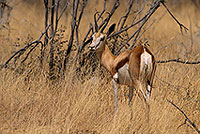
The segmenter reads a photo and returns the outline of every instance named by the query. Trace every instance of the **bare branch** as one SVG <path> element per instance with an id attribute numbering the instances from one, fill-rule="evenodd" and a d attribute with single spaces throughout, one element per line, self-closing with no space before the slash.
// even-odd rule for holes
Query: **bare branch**
<path id="1" fill-rule="evenodd" d="M 188 117 L 184 112 L 185 111 L 183 111 L 176 105 L 171 101 L 167 99 L 167 101 L 171 104 L 183 114 L 185 118 L 185 122 L 182 124 L 181 125 L 181 126 L 185 124 L 186 124 L 187 121 L 199 134 L 200 134 L 200 131 L 197 127 Z M 180 127 L 180 126 L 179 125 L 179 127 Z"/>
<path id="2" fill-rule="evenodd" d="M 192 61 L 194 62 L 188 61 L 181 61 L 180 58 L 178 58 L 176 59 L 163 60 L 159 60 L 155 62 L 158 63 L 164 63 L 175 62 L 185 64 L 200 64 L 200 61 Z"/>
<path id="3" fill-rule="evenodd" d="M 165 7 L 168 12 L 176 22 L 180 27 L 181 33 L 184 33 L 182 31 L 183 29 L 187 32 L 189 29 L 179 22 L 176 18 L 170 11 L 166 5 L 165 6 L 164 0 L 161 0 L 162 5 Z"/>
<path id="4" fill-rule="evenodd" d="M 59 17 L 58 14 L 60 3 L 61 0 L 57 0 L 56 5 L 55 3 L 56 7 L 56 12 L 55 25 L 55 33 L 57 31 L 59 19 L 57 18 Z"/>
<path id="5" fill-rule="evenodd" d="M 83 4 L 81 8 L 80 14 L 76 25 L 76 36 L 77 44 L 79 44 L 79 40 L 78 33 L 79 26 L 81 21 L 84 10 L 87 4 L 88 0 L 83 0 Z"/>
<path id="6" fill-rule="evenodd" d="M 125 28 L 119 31 L 112 34 L 107 38 L 109 38 L 113 37 L 122 33 L 129 30 L 129 29 L 143 21 L 146 17 L 146 14 L 143 18 L 134 23 L 133 23 L 129 26 L 128 26 Z"/>
<path id="7" fill-rule="evenodd" d="M 109 36 L 111 37 L 121 34 L 123 32 L 128 30 L 134 26 L 138 24 L 140 24 L 139 28 L 131 35 L 118 51 L 118 52 L 126 45 L 124 44 L 128 44 L 129 41 L 133 39 L 131 38 L 134 38 L 134 40 L 131 46 L 130 47 L 131 50 L 134 46 L 136 42 L 137 41 L 140 34 L 142 28 L 146 23 L 149 19 L 160 6 L 160 4 L 161 2 L 173 18 L 179 25 L 182 31 L 183 27 L 186 30 L 188 30 L 185 26 L 178 21 L 172 14 L 164 3 L 164 0 L 157 0 L 159 1 L 155 1 L 150 8 L 143 18 L 134 23 L 133 23 L 125 28 Z M 141 9 L 138 14 L 142 11 Z"/>
<path id="8" fill-rule="evenodd" d="M 143 34 L 157 21 L 155 20 L 153 20 L 151 24 L 146 28 L 145 28 L 138 38 L 139 40 Z"/>
<path id="9" fill-rule="evenodd" d="M 54 26 L 54 18 L 55 4 L 55 0 L 52 0 L 51 5 L 51 39 L 53 36 L 55 31 Z"/>
<path id="10" fill-rule="evenodd" d="M 49 14 L 48 9 L 48 0 L 44 0 L 45 10 L 45 29 L 48 25 L 48 12 Z M 48 32 L 45 33 L 44 44 L 44 48 L 48 42 Z"/>
<path id="11" fill-rule="evenodd" d="M 65 69 L 68 57 L 71 51 L 73 43 L 74 37 L 74 33 L 76 25 L 77 12 L 78 10 L 79 0 L 73 0 L 73 12 L 72 16 L 71 29 L 71 35 L 69 40 L 68 47 L 67 51 L 65 52 L 64 67 L 64 71 Z"/>
<path id="12" fill-rule="evenodd" d="M 110 37 L 120 34 L 125 31 L 126 31 L 136 25 L 140 23 L 143 23 L 141 24 L 140 24 L 139 28 L 132 34 L 120 48 L 118 51 L 118 52 L 121 51 L 121 50 L 125 45 L 126 44 L 134 37 L 135 37 L 134 41 L 130 47 L 131 50 L 134 46 L 139 36 L 140 32 L 142 28 L 149 19 L 158 8 L 159 6 L 160 8 L 160 1 L 158 1 L 154 3 L 150 8 L 143 18 L 134 23 L 127 27 L 117 32 L 110 36 Z M 139 11 L 139 13 L 144 9 L 142 8 L 143 9 Z M 137 13 L 136 17 L 138 15 Z M 134 19 L 135 21 L 135 18 Z"/>
<path id="13" fill-rule="evenodd" d="M 5 62 L 4 67 L 6 68 L 8 64 L 14 57 L 18 56 L 19 57 L 30 47 L 34 44 L 37 43 L 39 43 L 42 37 L 44 36 L 51 25 L 48 25 L 44 31 L 45 32 L 42 32 L 38 39 L 37 39 L 26 46 L 22 48 L 16 52 Z"/>
<path id="14" fill-rule="evenodd" d="M 35 46 L 33 46 L 27 54 L 26 57 L 20 62 L 22 63 L 26 61 L 28 57 L 35 48 L 36 48 L 40 43 L 42 47 L 43 45 L 42 41 L 38 41 Z"/>
<path id="15" fill-rule="evenodd" d="M 50 18 L 51 24 L 51 29 L 50 33 L 51 39 L 50 37 L 51 41 L 50 39 L 50 45 L 49 56 L 50 54 L 49 63 L 49 72 L 50 78 L 53 78 L 54 70 L 54 50 L 55 52 L 54 47 L 54 45 L 53 40 L 55 35 L 54 20 L 55 6 L 55 0 L 51 0 L 51 20 Z"/>
<path id="16" fill-rule="evenodd" d="M 148 12 L 145 16 L 146 16 L 139 28 L 137 29 L 135 33 L 133 33 L 131 37 L 129 37 L 131 38 L 127 40 L 130 41 L 136 34 L 136 36 L 130 48 L 131 50 L 133 48 L 136 42 L 141 30 L 144 25 L 149 19 L 153 14 L 160 6 L 160 1 L 157 2 L 156 1 L 152 7 L 151 6 Z"/>
<path id="17" fill-rule="evenodd" d="M 49 35 L 48 37 L 48 32 L 46 32 L 45 35 L 44 39 L 44 43 L 41 47 L 41 50 L 40 63 L 42 67 L 44 56 L 46 46 L 48 43 Z M 45 29 L 48 25 L 49 12 L 48 7 L 48 0 L 44 0 L 45 12 Z"/>
<path id="18" fill-rule="evenodd" d="M 107 25 L 110 19 L 118 7 L 120 3 L 119 4 L 119 0 L 115 0 L 114 6 L 113 7 L 110 13 L 106 12 L 109 14 L 107 18 L 105 19 L 104 20 L 101 24 L 100 23 L 99 30 L 100 28 L 102 32 L 103 31 Z M 79 49 L 79 54 L 89 42 L 90 41 L 86 41 L 87 38 L 91 30 L 91 26 L 87 34 L 87 35 L 84 39 L 82 44 L 81 45 Z M 104 8 L 102 12 L 97 19 L 97 23 L 98 21 L 104 13 L 106 9 L 106 1 L 104 0 Z M 91 40 L 91 36 L 90 36 L 88 40 Z"/>
<path id="19" fill-rule="evenodd" d="M 123 15 L 123 19 L 124 18 L 120 28 L 120 30 L 122 30 L 129 15 L 132 7 L 133 3 L 134 0 L 130 0 L 129 7 L 124 17 Z"/>
<path id="20" fill-rule="evenodd" d="M 57 20 L 58 22 L 67 8 L 68 4 L 67 0 L 63 9 L 62 8 L 60 15 Z"/>
<path id="21" fill-rule="evenodd" d="M 105 22 L 106 22 L 103 27 L 102 29 L 101 27 L 101 32 L 103 32 L 108 23 L 109 23 L 110 19 L 114 13 L 115 11 L 118 7 L 120 5 L 119 0 L 115 0 L 114 6 L 113 7 L 110 13 L 109 12 L 109 16 L 107 17 Z"/>
<path id="22" fill-rule="evenodd" d="M 135 12 L 137 13 L 133 19 L 132 23 L 134 23 L 139 14 L 143 11 L 145 6 L 144 7 L 144 3 L 142 7 L 139 11 Z"/>
<path id="23" fill-rule="evenodd" d="M 7 2 L 1 1 L 0 2 L 1 7 L 6 7 L 10 9 L 11 9 L 13 8 L 6 3 Z"/>

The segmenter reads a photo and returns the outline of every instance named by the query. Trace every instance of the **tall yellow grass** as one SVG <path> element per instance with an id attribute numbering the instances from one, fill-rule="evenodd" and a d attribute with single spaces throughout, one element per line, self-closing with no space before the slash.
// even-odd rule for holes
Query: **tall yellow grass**
<path id="1" fill-rule="evenodd" d="M 185 65 L 176 63 L 158 64 L 154 82 L 154 87 L 152 93 L 149 114 L 143 101 L 139 96 L 137 92 L 134 92 L 133 103 L 132 107 L 133 113 L 133 117 L 130 121 L 131 111 L 128 104 L 128 88 L 121 85 L 118 93 L 119 106 L 114 120 L 114 98 L 112 84 L 108 75 L 103 79 L 99 78 L 98 69 L 94 75 L 94 78 L 87 80 L 83 83 L 74 78 L 74 70 L 72 66 L 61 81 L 49 81 L 46 66 L 43 70 L 37 65 L 38 61 L 30 58 L 29 60 L 34 60 L 27 66 L 25 71 L 21 74 L 9 69 L 4 69 L 0 71 L 0 134 L 88 134 L 147 134 L 196 134 L 197 132 L 187 124 L 183 125 L 185 118 L 176 108 L 166 101 L 168 99 L 172 101 L 183 110 L 194 123 L 200 128 L 200 65 Z M 191 30 L 187 33 L 181 34 L 178 25 L 173 21 L 162 7 L 157 12 L 151 19 L 158 18 L 155 24 L 144 34 L 143 39 L 148 39 L 150 44 L 150 48 L 153 52 L 157 60 L 169 59 L 179 57 L 183 60 L 192 60 L 190 61 L 200 60 L 200 22 L 199 24 L 200 17 L 195 6 L 190 3 L 185 5 L 183 2 L 180 6 L 170 7 L 179 20 L 185 24 Z M 1 65 L 15 51 L 22 47 L 29 36 L 36 38 L 42 30 L 43 24 L 43 10 L 38 10 L 40 6 L 35 4 L 31 6 L 23 3 L 13 9 L 10 22 L 11 31 L 2 30 L 1 34 L 0 59 Z M 94 10 L 93 5 L 89 5 L 84 18 L 81 27 L 88 26 L 87 16 L 93 17 L 88 10 Z M 113 22 L 119 19 L 114 15 Z M 123 7 L 127 5 L 122 6 L 119 10 L 124 12 Z M 62 20 L 63 25 L 68 24 L 63 22 L 68 18 Z M 20 46 L 13 45 L 18 43 Z M 83 34 L 86 29 L 83 28 Z M 149 119 L 147 118 L 148 113 Z"/>

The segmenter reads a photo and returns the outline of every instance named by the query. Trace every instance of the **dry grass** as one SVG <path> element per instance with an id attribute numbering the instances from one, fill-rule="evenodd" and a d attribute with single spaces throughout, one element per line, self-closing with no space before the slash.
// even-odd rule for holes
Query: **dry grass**
<path id="1" fill-rule="evenodd" d="M 115 119 L 113 119 L 114 111 L 114 97 L 111 83 L 109 78 L 101 79 L 97 77 L 98 73 L 93 75 L 97 76 L 83 83 L 75 79 L 71 79 L 75 74 L 73 68 L 70 68 L 64 80 L 58 81 L 48 81 L 47 76 L 47 70 L 41 70 L 37 65 L 38 60 L 29 59 L 33 60 L 23 74 L 19 74 L 14 71 L 7 69 L 0 70 L 0 134 L 20 134 L 24 133 L 31 134 L 35 134 L 39 133 L 46 134 L 115 134 L 140 134 L 144 133 L 161 134 L 196 134 L 195 130 L 188 125 L 179 126 L 185 121 L 184 116 L 165 99 L 171 100 L 181 108 L 196 125 L 200 128 L 200 65 L 186 65 L 174 63 L 162 64 L 158 64 L 153 91 L 151 98 L 151 106 L 148 114 L 143 101 L 135 91 L 133 99 L 133 119 L 131 120 L 130 109 L 128 105 L 128 99 L 127 95 L 128 91 L 127 87 L 121 86 L 119 92 L 119 104 Z M 178 19 L 191 29 L 193 40 L 191 44 L 191 32 L 183 35 L 180 33 L 178 27 L 162 8 L 153 17 L 164 15 L 161 20 L 156 22 L 142 38 L 147 38 L 150 42 L 151 48 L 157 59 L 167 59 L 180 57 L 185 60 L 199 60 L 200 46 L 200 32 L 199 25 L 200 16 L 196 14 L 197 9 L 192 4 L 183 4 L 183 6 L 178 6 L 174 12 Z M 38 29 L 41 29 L 42 21 L 33 21 L 30 19 L 41 19 L 44 15 L 38 15 L 38 5 L 22 5 L 14 9 L 15 11 L 12 16 L 10 22 L 11 31 L 8 39 L 8 31 L 2 29 L 1 36 L 0 63 L 3 63 L 12 53 L 23 45 L 24 41 L 27 41 L 28 36 L 35 38 L 39 35 Z M 23 12 L 27 7 L 31 9 L 23 15 Z M 89 24 L 85 20 L 81 27 Z M 11 44 L 17 44 L 16 42 L 21 45 L 17 47 Z M 188 18 L 188 14 L 191 19 L 191 24 Z M 90 4 L 90 9 L 94 8 Z M 26 17 L 30 15 L 31 13 L 32 17 Z M 26 23 L 31 21 L 31 24 Z M 20 40 L 15 39 L 20 37 Z"/>

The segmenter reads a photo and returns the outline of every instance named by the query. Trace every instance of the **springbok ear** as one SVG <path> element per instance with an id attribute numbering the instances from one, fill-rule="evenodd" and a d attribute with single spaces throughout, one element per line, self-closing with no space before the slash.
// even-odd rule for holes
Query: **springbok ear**
<path id="1" fill-rule="evenodd" d="M 116 24 L 114 24 L 116 23 L 112 24 L 107 32 L 107 36 L 108 36 L 114 31 Z"/>

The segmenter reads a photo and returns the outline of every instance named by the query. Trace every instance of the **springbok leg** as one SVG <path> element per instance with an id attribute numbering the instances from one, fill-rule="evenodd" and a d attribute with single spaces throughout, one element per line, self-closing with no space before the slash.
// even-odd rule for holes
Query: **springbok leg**
<path id="1" fill-rule="evenodd" d="M 118 97 L 118 87 L 117 82 L 113 79 L 112 78 L 113 86 L 114 94 L 115 98 L 115 102 L 114 106 L 115 110 L 114 112 L 116 113 L 117 109 L 118 99 L 117 95 Z"/>

